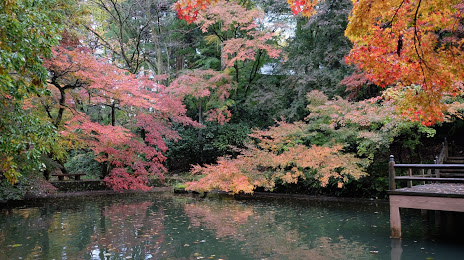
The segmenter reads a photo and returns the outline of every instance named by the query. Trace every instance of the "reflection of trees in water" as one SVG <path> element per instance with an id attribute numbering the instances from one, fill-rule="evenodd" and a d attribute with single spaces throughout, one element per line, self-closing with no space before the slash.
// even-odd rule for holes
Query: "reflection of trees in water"
<path id="1" fill-rule="evenodd" d="M 160 248 L 165 238 L 163 233 L 164 209 L 151 202 L 134 202 L 109 204 L 103 203 L 83 204 L 67 203 L 54 204 L 49 202 L 38 208 L 21 208 L 5 209 L 0 212 L 0 259 L 40 259 L 64 258 L 71 259 L 106 259 L 110 255 L 120 257 L 130 256 L 134 259 L 139 259 L 149 255 L 156 259 L 160 257 Z"/>
<path id="2" fill-rule="evenodd" d="M 233 202 L 229 203 L 210 201 L 199 201 L 195 203 L 185 204 L 185 210 L 193 226 L 202 226 L 215 232 L 218 238 L 230 238 L 239 241 L 242 252 L 246 255 L 258 259 L 264 258 L 269 259 L 368 259 L 372 257 L 367 246 L 355 241 L 351 241 L 341 236 L 334 238 L 329 237 L 327 232 L 323 232 L 324 226 L 314 230 L 315 234 L 307 234 L 308 229 L 302 229 L 292 224 L 299 219 L 297 211 L 265 211 L 255 206 L 245 205 Z"/>
<path id="3" fill-rule="evenodd" d="M 49 245 L 50 241 L 48 231 L 52 225 L 53 219 L 47 217 L 48 207 L 44 207 L 42 208 L 19 208 L 7 209 L 0 212 L 0 259 L 10 259 L 22 257 L 24 259 L 33 259 L 35 255 L 40 255 L 42 252 L 49 253 L 50 249 Z M 17 249 L 21 247 L 21 251 Z"/>
<path id="4" fill-rule="evenodd" d="M 101 200 L 93 198 L 89 201 L 49 203 L 37 208 L 0 210 L 0 259 L 42 259 L 64 258 L 71 259 L 121 259 L 128 257 L 135 259 L 143 259 L 150 256 L 155 259 L 171 258 L 176 259 L 193 259 L 215 255 L 215 258 L 232 259 L 319 259 L 367 259 L 371 257 L 367 243 L 359 234 L 363 228 L 357 228 L 358 223 L 369 225 L 361 214 L 346 214 L 344 210 L 333 210 L 329 207 L 314 205 L 310 207 L 288 201 L 281 203 L 258 201 L 241 201 L 222 199 L 198 199 L 179 196 L 146 202 L 145 198 Z M 22 246 L 11 247 L 17 243 Z"/>
<path id="5" fill-rule="evenodd" d="M 150 208 L 154 202 L 139 202 L 141 203 L 121 204 L 114 204 L 107 206 L 101 210 L 100 223 L 98 227 L 91 236 L 91 241 L 85 250 L 94 254 L 98 254 L 101 259 L 108 254 L 126 257 L 130 256 L 134 259 L 139 259 L 149 255 L 155 258 L 161 255 L 160 249 L 162 242 L 166 239 L 163 233 L 164 227 L 163 223 L 164 219 L 164 209 L 160 207 L 155 211 Z"/>
<path id="6" fill-rule="evenodd" d="M 211 207 L 205 205 L 207 204 L 199 203 L 193 203 L 189 204 L 185 204 L 184 208 L 185 212 L 190 218 L 191 226 L 198 227 L 207 223 L 207 229 L 215 229 L 217 237 L 222 238 L 228 236 L 233 236 L 238 239 L 244 240 L 243 234 L 240 233 L 238 227 L 243 224 L 247 223 L 249 217 L 254 214 L 252 208 L 246 207 L 236 204 L 232 204 L 227 207 L 222 207 L 218 208 L 217 206 Z M 219 208 L 221 212 L 217 212 Z"/>

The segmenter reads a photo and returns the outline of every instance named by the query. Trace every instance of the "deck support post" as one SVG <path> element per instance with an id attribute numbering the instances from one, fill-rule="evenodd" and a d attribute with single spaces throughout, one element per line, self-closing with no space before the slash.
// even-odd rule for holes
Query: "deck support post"
<path id="1" fill-rule="evenodd" d="M 398 206 L 393 205 L 393 204 L 390 200 L 390 218 L 391 234 L 390 238 L 397 238 L 397 239 L 401 238 L 401 222 L 400 211 Z"/>
<path id="2" fill-rule="evenodd" d="M 428 219 L 428 210 L 425 209 L 421 209 L 421 216 L 423 221 L 427 221 Z"/>
<path id="3" fill-rule="evenodd" d="M 435 210 L 434 214 L 435 218 L 434 220 L 435 222 L 435 228 L 440 228 L 441 226 L 441 222 L 442 222 L 441 220 L 442 212 L 438 210 Z"/>

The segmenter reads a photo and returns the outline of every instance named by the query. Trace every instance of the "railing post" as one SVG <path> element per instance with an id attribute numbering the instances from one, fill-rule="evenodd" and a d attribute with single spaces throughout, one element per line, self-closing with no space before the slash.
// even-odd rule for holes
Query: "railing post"
<path id="1" fill-rule="evenodd" d="M 445 137 L 444 141 L 444 145 L 443 149 L 444 149 L 443 161 L 446 161 L 448 158 L 449 152 L 449 148 L 447 138 Z"/>
<path id="2" fill-rule="evenodd" d="M 440 176 L 440 170 L 439 169 L 435 169 L 435 177 L 439 178 Z M 436 156 L 435 159 L 434 163 L 436 164 L 440 163 L 438 161 L 438 156 Z"/>
<path id="3" fill-rule="evenodd" d="M 412 177 L 412 171 L 413 169 L 412 168 L 408 168 L 408 176 L 411 177 Z M 409 180 L 408 183 L 408 188 L 411 188 L 412 186 L 412 180 Z"/>
<path id="4" fill-rule="evenodd" d="M 389 189 L 391 190 L 395 190 L 396 186 L 395 179 L 395 171 L 394 164 L 395 166 L 394 156 L 392 155 L 390 155 L 389 168 Z"/>
<path id="5" fill-rule="evenodd" d="M 426 177 L 425 173 L 425 169 L 421 169 L 421 175 L 422 177 Z M 423 181 L 419 182 L 423 185 L 425 185 L 425 181 Z"/>

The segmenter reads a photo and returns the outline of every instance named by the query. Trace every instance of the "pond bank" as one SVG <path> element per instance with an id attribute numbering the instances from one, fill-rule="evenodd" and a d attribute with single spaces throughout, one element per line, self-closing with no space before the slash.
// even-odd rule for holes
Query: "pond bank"
<path id="1" fill-rule="evenodd" d="M 206 194 L 208 195 L 189 192 L 185 193 L 187 196 L 202 197 L 204 196 L 213 197 L 217 196 L 222 197 L 230 197 L 239 200 L 269 199 L 274 200 L 284 200 L 291 199 L 311 201 L 326 202 L 356 203 L 363 204 L 376 204 L 387 205 L 389 200 L 377 199 L 342 197 L 335 197 L 315 195 L 295 194 L 276 193 L 266 192 L 256 192 L 253 194 L 237 194 L 233 195 L 220 191 L 213 191 Z M 173 187 L 166 186 L 168 187 L 154 187 L 148 191 L 121 191 L 121 192 L 110 190 L 99 190 L 77 191 L 60 192 L 48 194 L 44 194 L 33 196 L 28 196 L 22 200 L 9 200 L 11 201 L 0 200 L 0 206 L 5 205 L 13 206 L 20 205 L 39 200 L 49 200 L 67 198 L 75 198 L 93 196 L 99 197 L 106 196 L 127 196 L 148 194 L 157 193 L 175 193 Z"/>
<path id="2" fill-rule="evenodd" d="M 388 204 L 388 199 L 374 199 L 364 198 L 342 197 L 335 197 L 319 195 L 294 194 L 279 193 L 263 192 L 256 192 L 253 194 L 240 194 L 234 195 L 235 198 L 240 199 L 257 199 L 261 198 L 284 199 L 296 199 L 303 200 L 324 201 L 339 202 L 360 203 L 373 203 Z"/>
<path id="3" fill-rule="evenodd" d="M 30 195 L 26 196 L 23 200 L 0 200 L 0 206 L 5 205 L 15 205 L 24 204 L 30 201 L 45 200 L 57 199 L 64 198 L 72 198 L 92 196 L 100 196 L 123 195 L 135 195 L 140 194 L 161 193 L 166 192 L 173 193 L 173 187 L 154 187 L 148 191 L 137 191 L 131 190 L 125 191 L 101 190 L 77 191 L 63 192 L 59 192 L 47 194 L 35 195 Z"/>

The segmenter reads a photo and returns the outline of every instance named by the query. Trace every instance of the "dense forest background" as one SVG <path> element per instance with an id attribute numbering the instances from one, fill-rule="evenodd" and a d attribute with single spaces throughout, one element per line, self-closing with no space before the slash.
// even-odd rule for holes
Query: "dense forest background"
<path id="1" fill-rule="evenodd" d="M 83 1 L 61 0 L 13 0 L 0 3 L 0 199 L 20 198 L 27 193 L 41 193 L 55 190 L 48 182 L 52 173 L 87 173 L 86 178 L 101 179 L 113 190 L 137 189 L 146 190 L 154 181 L 163 181 L 166 176 L 185 176 L 187 188 L 201 191 L 219 189 L 237 193 L 265 190 L 346 196 L 383 197 L 388 185 L 387 161 L 391 153 L 401 162 L 431 163 L 440 150 L 445 136 L 460 146 L 463 142 L 462 68 L 454 69 L 452 84 L 428 72 L 427 47 L 408 52 L 407 44 L 416 44 L 418 18 L 403 32 L 393 33 L 394 24 L 383 23 L 380 30 L 391 31 L 391 49 L 381 57 L 394 57 L 403 65 L 419 56 L 424 79 L 379 80 L 378 73 L 400 78 L 401 66 L 390 71 L 379 65 L 379 73 L 363 54 L 372 50 L 361 49 L 359 42 L 345 37 L 354 5 L 351 0 L 327 0 L 317 3 L 310 16 L 293 15 L 299 11 L 284 1 L 247 0 L 208 2 L 191 16 L 180 16 L 173 0 L 93 0 Z M 452 13 L 443 14 L 455 23 L 455 30 L 437 27 L 432 31 L 423 29 L 421 39 L 425 47 L 428 33 L 436 34 L 433 52 L 462 51 L 464 24 L 461 4 L 452 4 Z M 419 105 L 440 103 L 440 111 L 407 107 L 417 99 Z M 437 86 L 440 82 L 449 87 L 432 90 L 441 93 L 431 99 L 422 99 L 422 93 L 430 98 L 428 86 Z M 449 68 L 454 66 L 446 56 L 440 56 Z M 393 6 L 400 7 L 400 2 L 391 1 Z M 421 18 L 430 14 L 423 10 Z M 408 16 L 399 9 L 398 15 Z M 439 78 L 436 83 L 429 78 Z"/>

